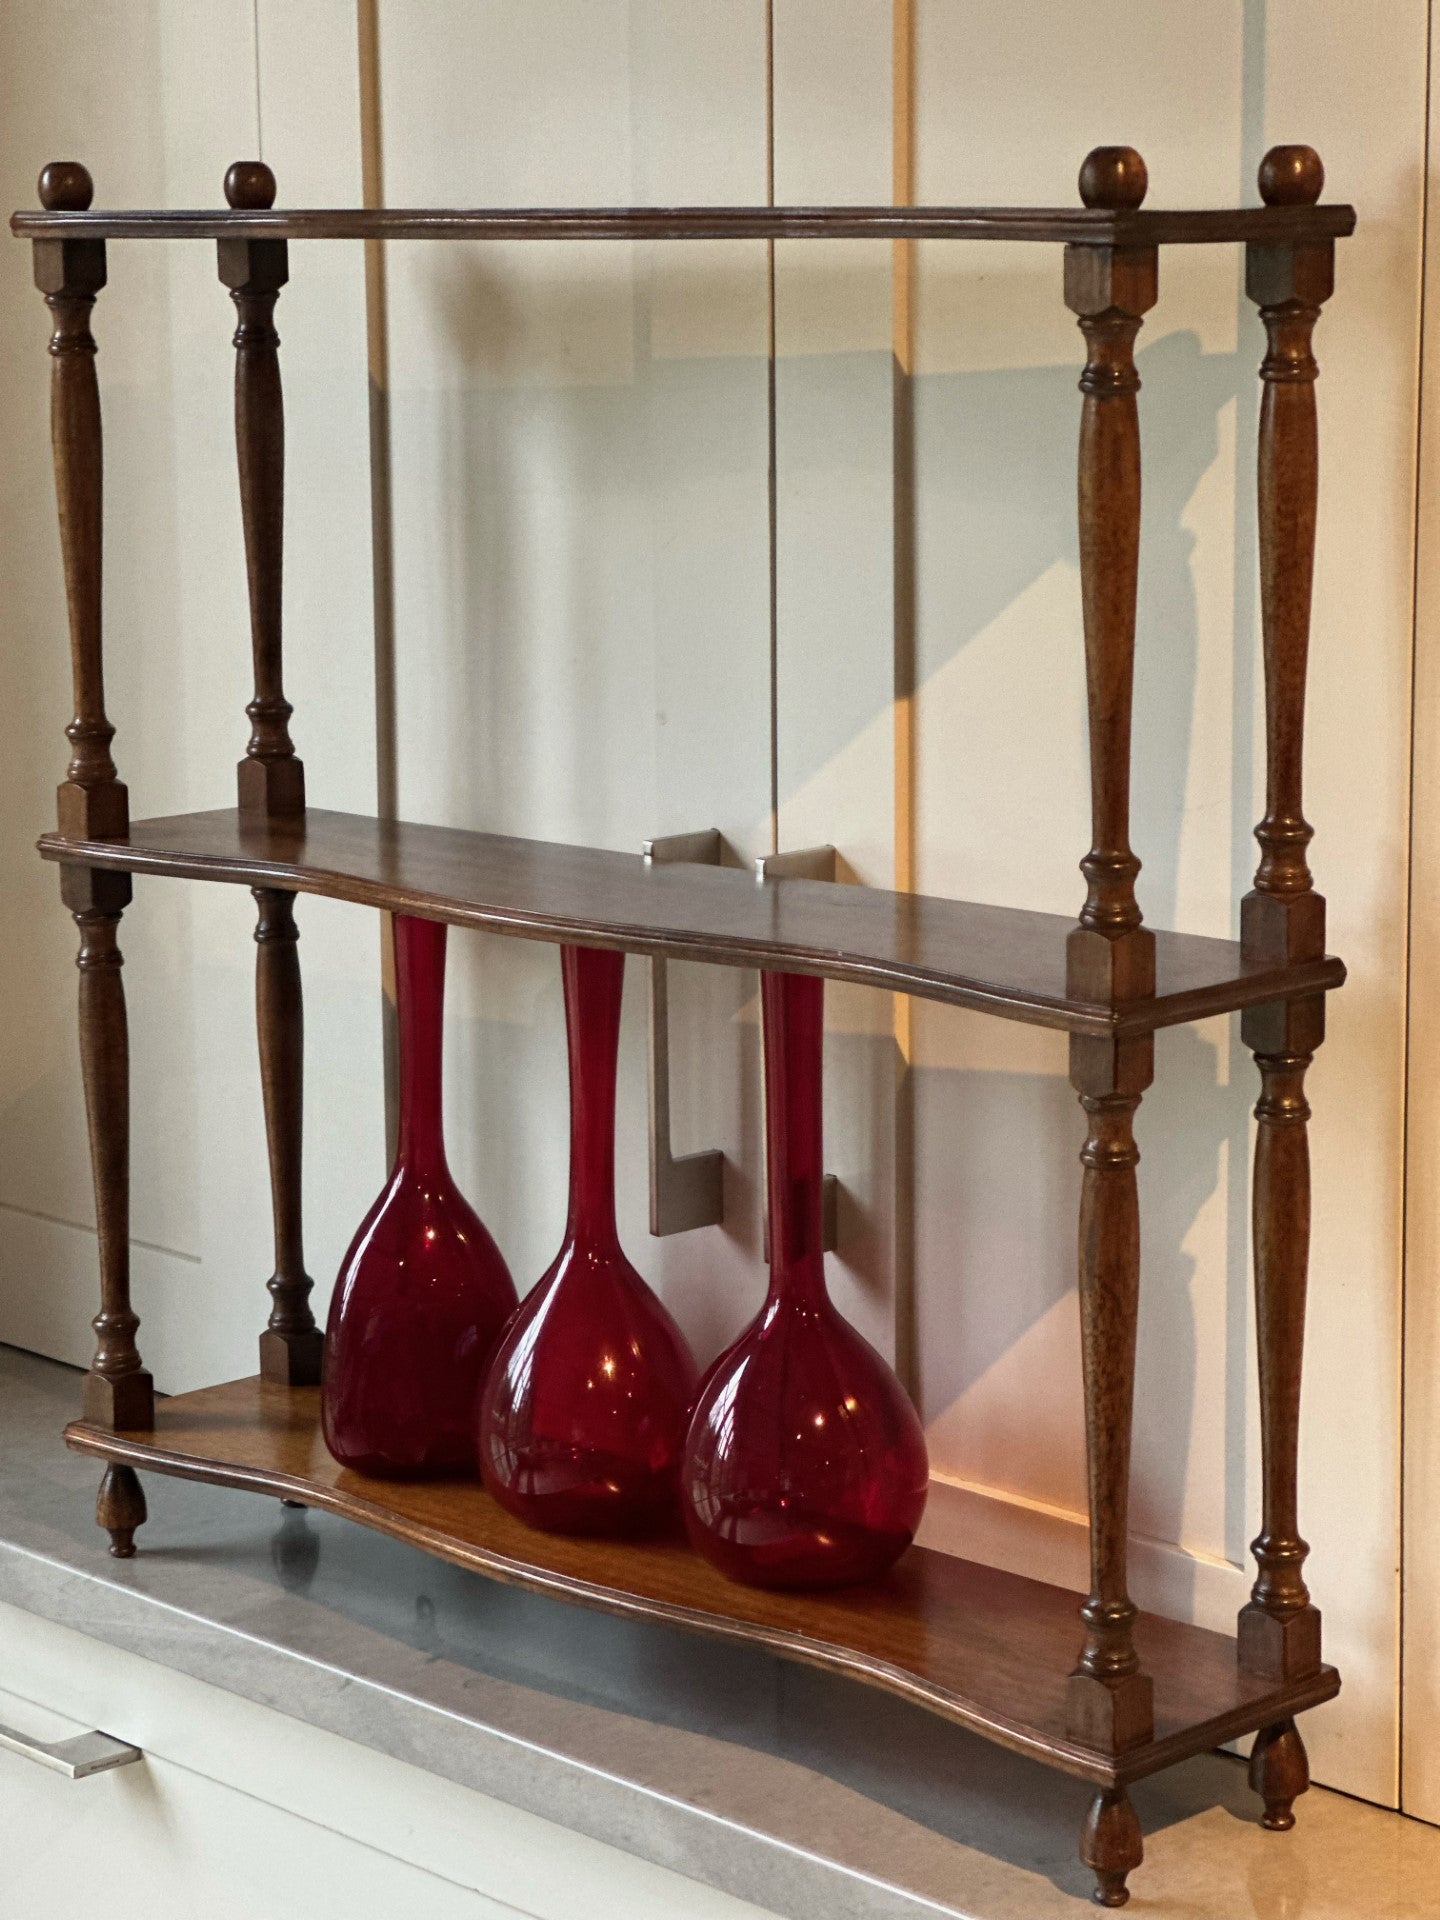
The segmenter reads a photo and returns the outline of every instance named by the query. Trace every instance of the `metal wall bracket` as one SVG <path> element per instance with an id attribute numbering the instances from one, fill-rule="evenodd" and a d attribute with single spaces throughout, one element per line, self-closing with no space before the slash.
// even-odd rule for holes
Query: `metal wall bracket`
<path id="1" fill-rule="evenodd" d="M 723 1155 L 718 1148 L 676 1157 L 671 1147 L 668 984 L 665 958 L 656 956 L 649 962 L 648 993 L 649 1198 L 651 1235 L 662 1237 L 720 1223 L 723 1217 Z M 657 837 L 643 843 L 646 865 L 682 862 L 719 865 L 721 858 L 721 834 L 715 829 Z"/>
<path id="2" fill-rule="evenodd" d="M 135 1763 L 143 1757 L 140 1749 L 100 1732 L 88 1732 L 57 1742 L 47 1742 L 32 1738 L 8 1727 L 0 1726 L 0 1750 L 12 1752 L 72 1779 L 82 1779 L 94 1774 Z"/>
<path id="3" fill-rule="evenodd" d="M 755 875 L 758 882 L 795 878 L 835 882 L 837 878 L 837 849 L 829 844 L 758 856 L 755 861 Z"/>
<path id="4" fill-rule="evenodd" d="M 837 849 L 827 844 L 758 856 L 755 861 L 755 876 L 758 884 L 787 879 L 807 879 L 833 882 L 837 881 Z M 828 1173 L 822 1177 L 822 1250 L 833 1253 L 837 1246 L 839 1185 L 836 1175 Z M 763 1231 L 764 1259 L 770 1261 L 770 1226 L 768 1208 L 768 1154 L 767 1150 Z M 768 1138 L 762 1129 L 762 1141 Z"/>

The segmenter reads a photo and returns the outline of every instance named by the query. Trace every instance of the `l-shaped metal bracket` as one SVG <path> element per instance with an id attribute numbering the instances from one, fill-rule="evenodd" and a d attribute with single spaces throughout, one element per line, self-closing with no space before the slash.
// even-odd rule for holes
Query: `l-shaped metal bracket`
<path id="1" fill-rule="evenodd" d="M 671 1147 L 671 1124 L 668 983 L 665 958 L 655 955 L 649 962 L 648 989 L 649 1198 L 651 1235 L 666 1236 L 720 1223 L 723 1217 L 723 1153 L 716 1148 L 676 1157 Z M 721 836 L 717 828 L 698 832 L 656 837 L 643 843 L 646 864 L 685 862 L 719 865 L 721 858 Z"/>

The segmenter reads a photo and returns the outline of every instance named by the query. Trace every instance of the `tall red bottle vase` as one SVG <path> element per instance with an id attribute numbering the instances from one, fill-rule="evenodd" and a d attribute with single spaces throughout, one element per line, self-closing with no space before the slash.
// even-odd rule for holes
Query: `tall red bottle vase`
<path id="1" fill-rule="evenodd" d="M 676 1517 L 679 1457 L 698 1380 L 696 1364 L 676 1324 L 624 1255 L 615 1217 L 614 1154 L 616 1082 L 624 955 L 569 946 L 561 949 L 570 1078 L 570 1191 L 565 1240 L 555 1261 L 524 1301 L 504 1334 L 482 1395 L 478 1450 L 485 1484 L 503 1506 L 534 1526 L 560 1532 L 615 1535 L 646 1531 Z"/>
<path id="2" fill-rule="evenodd" d="M 761 1313 L 710 1368 L 702 1384 L 687 1439 L 681 1475 L 683 1513 L 692 1544 L 730 1578 L 752 1585 L 777 1588 L 837 1586 L 878 1576 L 908 1547 L 919 1521 L 928 1489 L 928 1458 L 921 1422 L 890 1366 L 837 1312 L 826 1291 L 822 1246 L 822 1083 L 823 981 L 803 975 L 762 974 L 771 1256 L 770 1287 Z"/>
<path id="3" fill-rule="evenodd" d="M 394 920 L 400 1083 L 398 1149 L 390 1180 L 362 1222 L 345 1257 L 333 1296 L 326 1335 L 322 1388 L 323 1433 L 330 1451 L 343 1465 L 376 1477 L 411 1477 L 476 1472 L 474 1419 L 483 1373 L 518 1296 L 496 1243 L 455 1185 L 445 1154 L 441 1103 L 444 976 L 447 930 L 442 923 L 397 914 Z"/>

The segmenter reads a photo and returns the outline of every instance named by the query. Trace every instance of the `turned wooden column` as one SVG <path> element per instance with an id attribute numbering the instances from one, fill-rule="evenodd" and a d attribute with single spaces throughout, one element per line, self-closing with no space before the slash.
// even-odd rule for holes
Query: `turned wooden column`
<path id="1" fill-rule="evenodd" d="M 69 620 L 74 716 L 65 730 L 73 752 L 57 797 L 58 831 L 71 838 L 123 838 L 128 830 L 128 800 L 109 749 L 115 732 L 105 712 L 102 641 L 102 429 L 91 315 L 96 295 L 106 282 L 106 243 L 96 239 L 46 239 L 33 242 L 34 278 L 53 316 L 51 400 L 52 449 Z M 88 171 L 76 161 L 48 164 L 39 177 L 39 198 L 46 211 L 83 211 L 92 203 L 93 185 Z"/>
<path id="2" fill-rule="evenodd" d="M 1333 284 L 1333 241 L 1248 246 L 1246 290 L 1259 307 L 1267 335 L 1257 473 L 1267 752 L 1266 809 L 1255 835 L 1262 851 L 1252 890 L 1242 902 L 1241 935 L 1245 957 L 1278 964 L 1324 955 L 1326 903 L 1314 888 L 1306 854 L 1312 831 L 1304 816 L 1302 794 L 1303 728 L 1318 489 L 1318 446 L 1312 333 Z M 1308 1548 L 1299 1533 L 1297 1502 L 1298 1429 L 1310 1217 L 1310 1192 L 1305 1075 L 1325 1030 L 1323 995 L 1249 1009 L 1242 1016 L 1242 1036 L 1255 1055 L 1261 1078 L 1253 1184 L 1253 1229 L 1263 1466 L 1263 1529 L 1253 1545 L 1259 1575 L 1238 1623 L 1238 1657 L 1243 1668 L 1278 1679 L 1300 1678 L 1320 1665 L 1320 1614 L 1310 1601 L 1302 1570 Z M 1267 1794 L 1267 1824 L 1288 1824 L 1290 1786 L 1303 1775 L 1303 1747 L 1289 1723 L 1259 1736 L 1252 1775 Z M 1308 205 L 1317 201 L 1325 179 L 1319 157 L 1306 147 L 1279 147 L 1267 154 L 1260 168 L 1260 194 L 1272 206 Z"/>
<path id="3" fill-rule="evenodd" d="M 130 875 L 67 865 L 61 868 L 61 891 L 79 929 L 79 1022 L 81 1058 L 94 1187 L 100 1272 L 101 1308 L 93 1322 L 98 1344 L 84 1385 L 84 1415 L 93 1422 L 116 1429 L 149 1429 L 155 1424 L 152 1377 L 142 1364 L 135 1341 L 139 1323 L 130 1300 L 129 1190 L 129 1077 L 128 1030 L 117 933 L 121 915 L 131 896 Z"/>
<path id="4" fill-rule="evenodd" d="M 241 815 L 304 827 L 305 776 L 288 731 L 292 709 L 283 691 L 282 638 L 284 419 L 274 308 L 288 276 L 288 249 L 284 239 L 224 239 L 217 243 L 218 271 L 236 306 L 235 430 L 251 624 L 254 694 L 247 707 L 251 735 L 236 774 Z M 256 987 L 257 1029 L 271 1181 L 276 1270 L 267 1284 L 274 1304 L 259 1346 L 263 1376 L 292 1386 L 318 1383 L 324 1342 L 308 1304 L 313 1284 L 304 1267 L 302 1221 L 303 1002 L 292 893 L 254 888 L 258 911 Z M 270 169 L 259 162 L 235 162 L 225 175 L 224 192 L 231 208 L 261 210 L 273 206 L 276 188 Z"/>
<path id="5" fill-rule="evenodd" d="M 128 831 L 128 800 L 110 751 L 114 733 L 104 705 L 102 633 L 102 428 L 90 313 L 107 276 L 104 241 L 46 239 L 34 243 L 34 277 L 53 315 L 51 417 L 56 489 L 69 620 L 74 716 L 66 731 L 73 752 L 56 800 L 59 832 L 73 839 L 122 839 Z M 130 1301 L 128 1034 L 117 929 L 132 892 L 130 875 L 66 863 L 61 866 L 61 893 L 79 928 L 79 1037 L 95 1197 L 101 1302 L 93 1323 L 98 1345 L 83 1387 L 86 1418 L 112 1428 L 146 1429 L 154 1425 L 154 1388 L 136 1347 L 138 1320 Z M 48 211 L 82 211 L 90 205 L 94 188 L 87 170 L 76 162 L 56 162 L 40 173 L 39 198 Z"/>
<path id="6" fill-rule="evenodd" d="M 1140 868 L 1129 838 L 1132 697 L 1140 526 L 1140 443 L 1134 346 L 1142 320 L 1157 298 L 1157 250 L 1153 247 L 1122 248 L 1072 244 L 1065 249 L 1065 297 L 1084 335 L 1088 357 L 1079 383 L 1083 399 L 1078 465 L 1078 516 L 1091 772 L 1092 846 L 1080 864 L 1088 889 L 1067 953 L 1068 987 L 1072 995 L 1107 1004 L 1154 994 L 1154 937 L 1143 925 L 1134 887 Z M 1087 207 L 1138 208 L 1147 188 L 1143 159 L 1130 148 L 1100 148 L 1088 155 L 1080 174 L 1080 191 Z"/>
<path id="7" fill-rule="evenodd" d="M 1091 1587 L 1080 1611 L 1085 1634 L 1067 1696 L 1067 1726 L 1072 1738 L 1109 1752 L 1118 1752 L 1151 1736 L 1153 1681 L 1141 1671 L 1132 1633 L 1136 1613 L 1127 1585 L 1127 1527 L 1133 1391 L 1139 1290 L 1139 1215 L 1136 1170 L 1140 1158 L 1132 1125 L 1142 1094 L 1153 1078 L 1153 1040 L 1150 1035 L 1118 1042 L 1076 1036 L 1071 1041 L 1071 1078 L 1087 1117 L 1079 1233 L 1079 1284 L 1090 1522 Z"/>
<path id="8" fill-rule="evenodd" d="M 293 895 L 282 890 L 252 889 L 257 905 L 257 1022 L 271 1182 L 276 1270 L 267 1285 L 274 1302 L 268 1324 L 260 1339 L 260 1363 L 263 1376 L 291 1385 L 319 1384 L 324 1337 L 316 1326 L 308 1300 L 314 1285 L 304 1266 L 302 1214 L 303 1007 Z"/>
<path id="9" fill-rule="evenodd" d="M 254 694 L 246 709 L 252 732 L 238 771 L 238 803 L 242 811 L 273 817 L 303 816 L 305 802 L 303 769 L 288 732 L 292 709 L 284 694 L 282 670 L 282 598 L 284 474 L 284 416 L 274 311 L 278 295 L 288 278 L 288 248 L 285 239 L 226 239 L 217 242 L 219 278 L 230 290 L 237 311 L 235 397 L 235 426 L 251 620 Z M 276 188 L 271 170 L 259 161 L 234 163 L 224 178 L 226 202 L 235 210 L 262 210 L 273 206 Z"/>
<path id="10" fill-rule="evenodd" d="M 1154 995 L 1154 936 L 1144 925 L 1134 889 L 1139 867 L 1129 836 L 1130 746 L 1140 522 L 1140 449 L 1134 345 L 1143 317 L 1156 300 L 1156 249 L 1078 245 L 1066 248 L 1065 295 L 1087 342 L 1078 472 L 1078 518 L 1091 762 L 1092 844 L 1081 864 L 1088 890 L 1067 950 L 1067 987 L 1072 996 L 1109 1008 Z M 1073 1739 L 1116 1753 L 1151 1737 L 1153 1687 L 1135 1651 L 1127 1574 L 1127 1511 L 1139 1279 L 1139 1226 L 1134 1115 L 1153 1074 L 1153 1040 L 1147 1035 L 1121 1039 L 1075 1035 L 1071 1040 L 1070 1073 L 1087 1119 L 1079 1239 L 1079 1280 L 1090 1518 L 1091 1590 L 1082 1607 L 1083 1644 L 1068 1686 L 1067 1724 Z M 1138 1861 L 1138 1828 L 1122 1791 L 1096 1798 L 1081 1852 L 1100 1877 L 1097 1899 L 1122 1900 L 1124 1873 Z M 1131 148 L 1092 151 L 1080 172 L 1080 190 L 1087 207 L 1138 208 L 1146 190 L 1145 164 Z"/>

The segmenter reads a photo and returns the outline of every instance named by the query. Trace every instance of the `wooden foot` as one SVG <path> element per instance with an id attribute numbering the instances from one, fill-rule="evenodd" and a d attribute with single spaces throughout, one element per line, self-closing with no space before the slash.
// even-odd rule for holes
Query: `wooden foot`
<path id="1" fill-rule="evenodd" d="M 141 1484 L 134 1470 L 123 1464 L 111 1463 L 106 1468 L 100 1487 L 97 1503 L 97 1522 L 110 1536 L 110 1554 L 117 1558 L 132 1558 L 135 1554 L 134 1533 L 147 1519 L 147 1507 Z"/>
<path id="2" fill-rule="evenodd" d="M 1249 1768 L 1249 1784 L 1265 1803 L 1260 1825 L 1270 1831 L 1286 1831 L 1294 1827 L 1293 1801 L 1309 1787 L 1308 1762 L 1304 1745 L 1293 1720 L 1286 1720 L 1257 1732 Z"/>
<path id="3" fill-rule="evenodd" d="M 1125 1789 L 1107 1789 L 1097 1793 L 1088 1812 L 1080 1842 L 1080 1858 L 1095 1875 L 1096 1883 L 1092 1896 L 1095 1903 L 1108 1908 L 1118 1908 L 1128 1901 L 1127 1875 L 1143 1861 L 1143 1841 L 1138 1819 Z"/>

